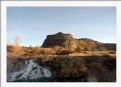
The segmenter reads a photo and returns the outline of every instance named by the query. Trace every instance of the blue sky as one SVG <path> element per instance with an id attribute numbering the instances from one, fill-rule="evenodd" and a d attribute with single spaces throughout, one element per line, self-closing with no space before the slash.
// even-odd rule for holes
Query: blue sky
<path id="1" fill-rule="evenodd" d="M 90 38 L 101 42 L 110 43 L 116 43 L 116 8 L 114 7 L 8 7 L 7 10 L 7 43 L 13 43 L 16 36 L 19 36 L 21 39 L 21 45 L 30 46 L 28 45 L 37 46 L 41 46 L 44 40 L 48 34 L 54 34 L 58 32 L 69 33 L 71 33 L 72 34 L 74 38 Z"/>

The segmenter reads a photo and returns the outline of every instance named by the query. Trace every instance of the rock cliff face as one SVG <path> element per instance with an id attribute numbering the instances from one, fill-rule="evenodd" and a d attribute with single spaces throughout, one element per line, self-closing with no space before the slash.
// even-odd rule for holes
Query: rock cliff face
<path id="1" fill-rule="evenodd" d="M 43 44 L 42 47 L 51 47 L 58 46 L 66 48 L 71 48 L 69 49 L 74 48 L 74 45 L 76 45 L 76 41 L 74 40 L 72 35 L 70 34 L 66 34 L 59 32 L 59 33 L 52 35 L 48 35 Z"/>
<path id="2" fill-rule="evenodd" d="M 53 35 L 48 35 L 44 41 L 44 42 L 42 46 L 43 47 L 47 47 L 45 48 L 50 47 L 55 47 L 56 46 L 64 48 L 68 48 L 72 50 L 78 49 L 83 50 L 94 50 L 92 51 L 99 50 L 106 50 L 107 48 L 104 44 L 97 41 L 95 41 L 91 39 L 85 38 L 78 39 L 72 38 L 74 37 L 70 34 L 65 34 L 61 32 L 57 33 Z"/>

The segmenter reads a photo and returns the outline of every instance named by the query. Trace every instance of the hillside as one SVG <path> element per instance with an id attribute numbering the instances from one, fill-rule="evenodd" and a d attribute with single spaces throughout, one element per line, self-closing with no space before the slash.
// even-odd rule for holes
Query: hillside
<path id="1" fill-rule="evenodd" d="M 88 51 L 103 50 L 114 50 L 115 52 L 116 48 L 116 44 L 109 44 L 109 43 L 107 44 L 96 41 L 88 38 L 84 38 L 78 39 L 72 38 L 74 37 L 70 34 L 65 34 L 61 32 L 57 33 L 53 35 L 47 35 L 47 36 L 43 43 L 42 47 L 49 48 L 47 47 L 52 48 L 58 47 L 63 48 L 68 48 L 72 50 L 80 49 L 81 50 L 87 51 L 90 50 Z"/>
<path id="2" fill-rule="evenodd" d="M 116 82 L 116 44 L 104 43 L 99 42 L 88 38 L 82 38 L 78 39 L 74 38 L 71 34 L 65 34 L 60 32 L 53 35 L 47 35 L 47 36 L 42 46 L 34 46 L 36 47 L 29 46 L 29 47 L 14 45 L 7 45 L 7 82 Z"/>

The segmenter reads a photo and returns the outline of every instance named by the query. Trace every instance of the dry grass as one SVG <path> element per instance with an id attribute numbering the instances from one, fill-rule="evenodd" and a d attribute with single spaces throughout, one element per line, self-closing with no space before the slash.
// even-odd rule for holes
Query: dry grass
<path id="1" fill-rule="evenodd" d="M 115 82 L 116 80 L 116 58 L 114 58 L 108 55 L 98 56 L 64 56 L 60 55 L 56 56 L 43 56 L 45 55 L 41 56 L 37 58 L 36 59 L 41 63 L 39 64 L 43 64 L 43 66 L 49 67 L 51 69 L 52 75 L 54 78 L 73 78 L 71 77 L 75 78 L 79 78 L 81 79 L 77 81 L 82 81 L 82 79 L 86 81 L 92 81 L 96 82 L 94 81 L 103 82 Z M 11 58 L 13 59 L 8 59 L 8 71 L 12 70 L 13 69 L 18 70 L 24 67 L 21 67 L 24 65 L 24 61 L 28 59 L 22 58 Z M 61 81 L 57 79 L 56 79 L 55 81 Z M 32 57 L 30 58 L 29 59 L 33 59 Z M 62 79 L 60 80 L 64 81 Z M 77 80 L 72 80 L 75 81 Z M 10 62 L 11 61 L 13 62 Z"/>
<path id="2" fill-rule="evenodd" d="M 116 80 L 116 52 L 114 51 L 80 51 L 79 53 L 79 47 L 77 50 L 78 52 L 73 51 L 69 49 L 64 49 L 56 50 L 52 48 L 33 47 L 24 47 L 20 48 L 22 49 L 19 53 L 19 54 L 14 51 L 15 50 L 14 47 L 10 46 L 7 49 L 7 68 L 8 72 L 12 70 L 15 71 L 19 70 L 22 68 L 24 68 L 25 62 L 25 60 L 32 59 L 36 59 L 44 66 L 49 67 L 51 70 L 53 77 L 58 78 L 70 78 L 74 77 L 75 78 L 79 78 L 78 82 L 79 81 L 83 81 L 82 80 L 86 81 L 90 81 L 107 82 L 115 82 Z M 55 81 L 61 81 L 57 79 L 56 79 Z M 74 79 L 73 81 L 75 81 Z"/>

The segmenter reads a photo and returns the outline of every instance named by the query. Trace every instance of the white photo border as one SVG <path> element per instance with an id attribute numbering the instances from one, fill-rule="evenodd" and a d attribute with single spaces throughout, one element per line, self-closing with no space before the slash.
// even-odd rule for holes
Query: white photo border
<path id="1" fill-rule="evenodd" d="M 1 87 L 76 87 L 80 86 L 85 87 L 121 87 L 121 82 L 120 84 L 121 78 L 121 52 L 121 33 L 121 2 L 119 1 L 82 1 L 84 2 L 80 1 L 1 1 Z M 117 54 L 116 58 L 117 62 L 117 78 L 116 82 L 62 82 L 44 82 L 18 82 L 7 82 L 6 78 L 7 74 L 7 70 L 6 66 L 7 61 L 6 54 L 6 39 L 7 21 L 7 7 L 64 7 L 62 6 L 67 7 L 100 7 L 116 7 L 116 22 L 117 40 Z"/>

